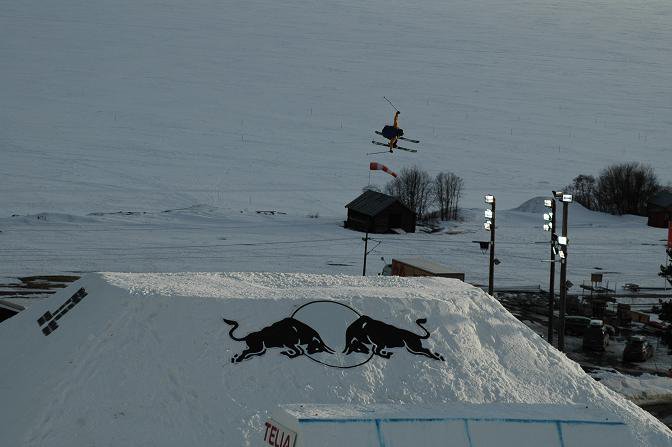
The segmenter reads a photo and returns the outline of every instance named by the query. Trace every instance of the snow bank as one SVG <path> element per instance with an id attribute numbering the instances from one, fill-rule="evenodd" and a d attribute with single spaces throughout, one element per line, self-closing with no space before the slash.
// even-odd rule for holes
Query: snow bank
<path id="1" fill-rule="evenodd" d="M 610 371 L 598 370 L 590 375 L 607 387 L 625 396 L 632 401 L 644 403 L 650 403 L 660 401 L 672 401 L 672 378 L 659 376 L 650 374 L 644 374 L 637 376 L 625 375 L 615 371 Z"/>
<path id="2" fill-rule="evenodd" d="M 590 210 L 579 203 L 575 201 L 570 203 L 568 215 L 570 219 L 570 226 L 583 225 L 595 226 L 604 225 L 624 225 L 622 224 L 645 226 L 646 219 L 640 216 L 628 215 L 618 216 L 596 211 Z M 507 211 L 533 214 L 537 215 L 540 222 L 543 214 L 551 210 L 544 205 L 544 200 L 550 198 L 550 191 L 548 196 L 540 196 L 534 197 L 524 202 L 517 207 Z M 562 221 L 563 207 L 561 202 L 556 202 L 556 223 L 559 227 Z"/>
<path id="3" fill-rule="evenodd" d="M 256 441 L 266 419 L 279 404 L 304 403 L 334 404 L 539 403 L 579 404 L 614 413 L 628 425 L 639 446 L 672 445 L 672 434 L 655 418 L 597 382 L 517 320 L 496 301 L 477 289 L 455 280 L 435 278 L 375 278 L 296 274 L 231 273 L 137 274 L 109 273 L 91 275 L 0 325 L 0 351 L 8 361 L 0 365 L 0 418 L 4 421 L 0 445 L 22 446 L 119 445 L 249 445 Z M 254 334 L 284 321 L 298 321 L 318 331 L 322 342 L 313 352 L 304 337 L 301 352 L 288 347 L 273 347 L 271 338 L 265 338 L 266 351 L 233 364 L 255 346 Z M 377 354 L 357 352 L 354 331 L 373 326 L 388 328 L 384 335 L 406 337 L 408 349 L 390 346 Z M 53 313 L 81 287 L 89 293 L 58 321 L 58 327 L 46 337 L 37 321 L 47 310 Z M 371 324 L 356 326 L 367 315 Z M 239 325 L 223 323 L 222 317 Z"/>

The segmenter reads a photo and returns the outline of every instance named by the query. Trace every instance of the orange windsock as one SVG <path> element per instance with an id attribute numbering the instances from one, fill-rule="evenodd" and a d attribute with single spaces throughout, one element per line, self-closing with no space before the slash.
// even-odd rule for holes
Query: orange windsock
<path id="1" fill-rule="evenodd" d="M 396 178 L 397 174 L 389 169 L 388 167 L 382 164 L 375 162 L 370 162 L 370 170 L 381 170 L 391 175 Z"/>

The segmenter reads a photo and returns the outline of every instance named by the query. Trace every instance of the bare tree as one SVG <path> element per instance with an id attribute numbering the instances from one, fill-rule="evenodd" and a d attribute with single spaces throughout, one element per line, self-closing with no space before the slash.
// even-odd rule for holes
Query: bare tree
<path id="1" fill-rule="evenodd" d="M 415 212 L 418 218 L 422 219 L 432 202 L 433 198 L 432 180 L 428 173 L 416 166 L 407 168 L 403 168 L 399 173 L 398 177 L 386 184 L 385 192 L 390 195 L 396 197 L 405 205 L 410 209 Z"/>
<path id="2" fill-rule="evenodd" d="M 441 220 L 457 219 L 459 202 L 463 185 L 463 179 L 453 173 L 449 172 L 445 173 L 441 172 L 436 177 L 434 181 L 434 190 L 435 202 L 439 209 L 439 215 Z"/>
<path id="3" fill-rule="evenodd" d="M 596 193 L 599 210 L 615 214 L 632 214 L 645 215 L 647 203 L 659 189 L 657 178 L 652 167 L 634 162 L 612 165 L 603 170 L 597 182 Z"/>
<path id="4" fill-rule="evenodd" d="M 590 210 L 595 210 L 598 208 L 597 199 L 597 191 L 595 176 L 582 174 L 574 178 L 573 183 L 565 188 L 566 192 L 573 195 L 574 200 Z"/>

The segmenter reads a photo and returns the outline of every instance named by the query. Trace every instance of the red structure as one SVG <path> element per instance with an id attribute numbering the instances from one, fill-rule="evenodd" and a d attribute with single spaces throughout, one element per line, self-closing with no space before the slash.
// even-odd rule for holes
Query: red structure
<path id="1" fill-rule="evenodd" d="M 672 216 L 672 191 L 664 190 L 655 195 L 647 204 L 648 226 L 663 228 L 668 227 Z"/>

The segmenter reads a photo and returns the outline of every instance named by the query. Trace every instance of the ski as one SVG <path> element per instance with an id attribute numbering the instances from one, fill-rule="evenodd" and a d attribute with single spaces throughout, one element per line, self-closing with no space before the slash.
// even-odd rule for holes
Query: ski
<path id="1" fill-rule="evenodd" d="M 382 154 L 390 152 L 389 150 L 385 151 L 378 151 L 366 153 L 366 155 Z"/>
<path id="2" fill-rule="evenodd" d="M 404 137 L 398 137 L 399 141 L 400 140 L 408 141 L 414 143 L 418 143 L 421 141 L 417 140 L 411 139 Z M 375 131 L 376 134 L 383 136 L 383 133 L 379 131 Z"/>
<path id="3" fill-rule="evenodd" d="M 392 149 L 397 149 L 406 151 L 414 153 L 418 152 L 417 151 L 416 149 L 412 149 L 399 146 L 397 146 Z M 372 143 L 377 145 L 382 146 L 389 147 L 389 145 L 385 143 L 377 142 L 379 141 L 372 140 Z"/>

